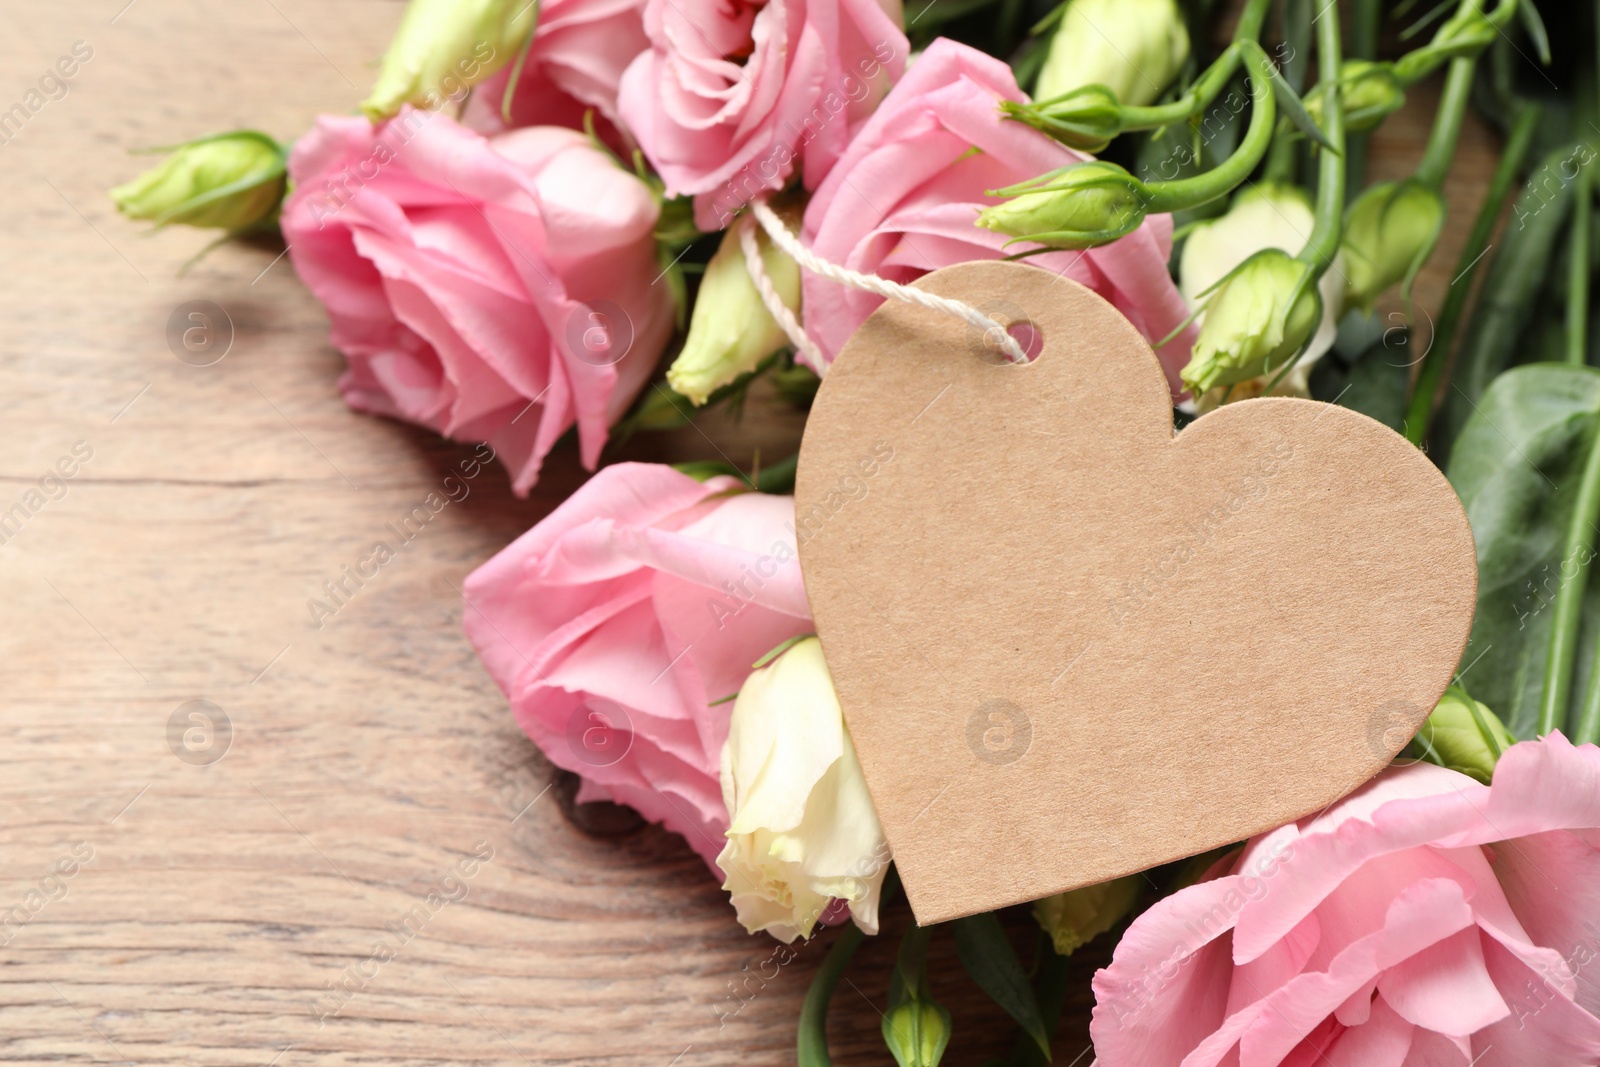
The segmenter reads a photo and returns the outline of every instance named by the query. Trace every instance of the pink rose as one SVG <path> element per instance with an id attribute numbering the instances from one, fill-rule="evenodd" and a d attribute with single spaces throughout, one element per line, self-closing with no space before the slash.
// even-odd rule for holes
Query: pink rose
<path id="1" fill-rule="evenodd" d="M 795 551 L 792 498 L 745 491 L 734 477 L 716 477 L 703 484 L 667 466 L 630 463 L 607 466 L 543 521 L 471 574 L 465 584 L 464 628 L 488 669 L 507 696 L 523 729 L 555 764 L 584 776 L 580 800 L 612 799 L 684 836 L 714 869 L 728 823 L 719 777 L 720 753 L 728 731 L 732 703 L 711 704 L 739 691 L 756 660 L 790 637 L 810 632 L 811 622 Z"/>
<path id="2" fill-rule="evenodd" d="M 643 25 L 653 47 L 636 58 L 624 74 L 619 103 L 623 120 L 665 182 L 669 195 L 695 195 L 697 223 L 705 231 L 724 227 L 735 210 L 762 191 L 780 189 L 799 166 L 806 187 L 815 188 L 842 153 L 853 132 L 904 68 L 909 45 L 902 31 L 900 0 L 646 0 Z"/>
<path id="3" fill-rule="evenodd" d="M 1559 734 L 1508 748 L 1487 787 L 1461 774 L 1425 764 L 1391 768 L 1329 811 L 1256 838 L 1221 874 L 1159 902 L 1132 924 L 1094 984 L 1097 1002 L 1090 1031 L 1100 1067 L 1269 1067 L 1280 1064 L 1298 1067 L 1560 1067 L 1600 1060 L 1600 748 L 1575 747 Z"/>
<path id="4" fill-rule="evenodd" d="M 523 129 L 486 139 L 442 115 L 408 109 L 376 129 L 363 118 L 324 117 L 295 147 L 288 166 L 296 187 L 284 206 L 282 224 L 296 270 L 328 309 L 332 341 L 350 361 L 340 386 L 350 407 L 419 423 L 454 438 L 489 442 L 512 470 L 514 491 L 524 496 L 535 481 L 544 455 L 576 423 L 583 462 L 593 468 L 610 426 L 643 386 L 673 328 L 673 300 L 658 275 L 653 229 L 660 209 L 648 188 L 575 131 L 550 127 Z"/>
<path id="5" fill-rule="evenodd" d="M 554 125 L 581 128 L 585 111 L 595 108 L 602 127 L 620 122 L 616 101 L 623 72 L 650 45 L 643 28 L 642 13 L 644 0 L 541 0 L 536 34 L 512 97 L 511 126 Z M 500 110 L 514 61 L 475 88 L 463 112 L 462 123 L 487 135 L 507 129 Z"/>
<path id="6" fill-rule="evenodd" d="M 950 264 L 1003 257 L 1005 237 L 973 225 L 981 207 L 1000 202 L 985 193 L 1087 158 L 1026 125 L 1000 117 L 999 100 L 1025 101 L 1007 64 L 965 45 L 941 37 L 922 54 L 862 128 L 809 203 L 803 219 L 803 241 L 825 260 L 904 283 Z M 1083 283 L 1113 303 L 1148 340 L 1161 340 L 1189 315 L 1167 270 L 1172 228 L 1169 215 L 1156 215 L 1129 236 L 1096 250 L 1041 254 L 1025 261 Z M 803 325 L 830 360 L 883 298 L 806 272 L 803 279 Z M 1187 331 L 1160 351 L 1175 397 L 1180 389 L 1176 375 L 1187 361 L 1193 331 Z"/>

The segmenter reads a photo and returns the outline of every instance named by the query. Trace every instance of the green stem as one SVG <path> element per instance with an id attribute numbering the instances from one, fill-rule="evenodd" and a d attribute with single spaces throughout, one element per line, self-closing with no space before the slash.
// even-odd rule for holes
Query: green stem
<path id="1" fill-rule="evenodd" d="M 836 986 L 864 939 L 864 934 L 852 920 L 844 926 L 814 977 L 803 1002 L 798 1021 L 797 1046 L 797 1067 L 832 1067 L 826 1036 L 826 1021 L 830 1001 Z M 893 900 L 900 884 L 897 869 L 891 865 L 885 875 L 879 894 L 880 915 Z"/>
<path id="2" fill-rule="evenodd" d="M 1298 163 L 1299 135 L 1292 125 L 1286 120 L 1280 120 L 1263 168 L 1262 183 L 1296 184 L 1298 174 Z"/>
<path id="3" fill-rule="evenodd" d="M 1191 178 L 1145 183 L 1145 210 L 1149 213 L 1164 213 L 1190 209 L 1224 196 L 1244 181 L 1261 161 L 1271 143 L 1276 122 L 1276 106 L 1271 83 L 1270 59 L 1257 47 L 1253 47 L 1249 56 L 1255 73 L 1249 80 L 1252 95 L 1251 118 L 1245 134 L 1232 154 L 1212 170 Z"/>
<path id="4" fill-rule="evenodd" d="M 1438 113 L 1415 178 L 1429 188 L 1438 191 L 1453 158 L 1469 100 L 1477 58 L 1452 59 Z"/>
<path id="5" fill-rule="evenodd" d="M 1451 355 L 1457 329 L 1465 312 L 1473 285 L 1467 276 L 1474 273 L 1486 254 L 1491 236 L 1529 150 L 1539 121 L 1540 109 L 1535 105 L 1528 105 L 1519 110 L 1484 199 L 1456 265 L 1454 282 L 1449 289 L 1412 392 L 1405 421 L 1405 432 L 1409 441 L 1420 447 L 1427 438 L 1437 394 Z"/>
<path id="6" fill-rule="evenodd" d="M 1492 32 L 1480 35 L 1463 32 L 1471 16 L 1481 11 L 1481 0 L 1463 0 L 1461 8 L 1441 27 L 1429 43 L 1402 56 L 1395 63 L 1395 72 L 1404 89 L 1416 85 L 1444 63 L 1463 58 L 1475 58 L 1504 31 L 1516 13 L 1518 0 L 1501 0 L 1491 13 L 1479 16 Z"/>
<path id="7" fill-rule="evenodd" d="M 1281 71 L 1285 81 L 1297 95 L 1303 95 L 1308 64 L 1308 58 L 1305 53 L 1309 49 L 1312 33 L 1313 8 L 1311 0 L 1285 0 L 1283 11 L 1283 39 L 1290 52 L 1281 62 Z"/>
<path id="8" fill-rule="evenodd" d="M 1310 267 L 1319 279 L 1331 265 L 1339 247 L 1344 207 L 1345 140 L 1342 90 L 1336 73 L 1323 77 L 1326 88 L 1321 128 L 1329 143 L 1318 155 L 1318 183 L 1312 234 L 1296 259 Z M 1319 72 L 1338 72 L 1342 65 L 1339 21 L 1335 13 L 1317 21 L 1318 61 Z"/>
<path id="9" fill-rule="evenodd" d="M 1544 737 L 1565 725 L 1579 626 L 1595 535 L 1594 524 L 1600 516 L 1600 430 L 1596 431 L 1589 448 L 1566 538 L 1563 560 L 1580 561 L 1571 577 L 1563 577 L 1558 588 L 1554 607 L 1537 733 Z"/>
<path id="10" fill-rule="evenodd" d="M 1570 252 L 1566 312 L 1565 355 L 1567 363 L 1580 366 L 1587 364 L 1587 332 L 1589 313 L 1591 228 L 1592 224 L 1592 194 L 1588 168 L 1580 168 L 1574 180 L 1574 212 L 1569 245 Z"/>
<path id="11" fill-rule="evenodd" d="M 1130 131 L 1156 128 L 1198 117 L 1231 80 L 1241 64 L 1240 42 L 1259 40 L 1271 0 L 1248 0 L 1235 29 L 1233 41 L 1195 82 L 1183 96 L 1169 104 L 1144 107 L 1122 107 L 1123 130 Z"/>
<path id="12" fill-rule="evenodd" d="M 1381 18 L 1381 0 L 1354 0 L 1347 51 L 1351 58 L 1371 60 L 1376 59 Z M 1345 171 L 1347 198 L 1361 188 L 1365 178 L 1368 137 L 1368 133 L 1354 133 L 1347 138 Z"/>
<path id="13" fill-rule="evenodd" d="M 502 120 L 509 125 L 513 121 L 511 109 L 516 89 L 519 83 L 525 64 L 538 29 L 540 12 L 537 1 L 534 5 L 530 25 L 525 38 L 517 54 L 503 93 L 500 108 Z"/>
<path id="14" fill-rule="evenodd" d="M 797 1041 L 797 1067 L 831 1067 L 832 1063 L 826 1040 L 826 1020 L 830 1001 L 837 984 L 864 939 L 862 931 L 852 921 L 843 928 L 817 972 L 807 993 L 800 1012 Z"/>

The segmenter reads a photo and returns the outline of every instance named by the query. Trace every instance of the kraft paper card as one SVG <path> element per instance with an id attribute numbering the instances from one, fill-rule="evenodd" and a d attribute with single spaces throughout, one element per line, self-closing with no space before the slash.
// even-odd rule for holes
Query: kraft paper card
<path id="1" fill-rule="evenodd" d="M 1473 537 L 1452 488 L 1428 459 L 1386 427 L 1349 409 L 1299 399 L 1261 398 L 1220 407 L 1175 434 L 1167 382 L 1150 347 L 1112 306 L 1085 288 L 1023 263 L 985 262 L 946 268 L 921 279 L 918 287 L 964 301 L 1043 337 L 1038 357 L 1024 365 L 1005 364 L 977 329 L 950 315 L 890 300 L 867 320 L 826 375 L 804 433 L 796 492 L 798 549 L 819 636 L 878 811 L 919 923 L 942 921 L 1109 879 L 1227 844 L 1322 809 L 1381 770 L 1419 727 L 1451 680 L 1471 626 L 1477 585 Z"/>

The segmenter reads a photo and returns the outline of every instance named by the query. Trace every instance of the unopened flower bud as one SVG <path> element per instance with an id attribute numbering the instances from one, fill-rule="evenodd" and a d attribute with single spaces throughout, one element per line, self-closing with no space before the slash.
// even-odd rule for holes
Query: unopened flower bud
<path id="1" fill-rule="evenodd" d="M 764 358 L 789 343 L 785 333 L 767 309 L 747 268 L 739 225 L 729 228 L 706 267 L 694 306 L 685 345 L 666 374 L 671 388 L 697 406 L 704 404 L 714 390 L 755 369 Z M 783 303 L 794 313 L 800 306 L 801 281 L 798 264 L 762 237 L 758 237 L 763 268 Z"/>
<path id="2" fill-rule="evenodd" d="M 1247 381 L 1281 367 L 1305 345 L 1316 329 L 1321 316 L 1321 301 L 1309 267 L 1279 249 L 1267 249 L 1249 258 L 1214 291 L 1189 362 L 1180 375 L 1195 397 L 1214 387 Z"/>
<path id="3" fill-rule="evenodd" d="M 885 1013 L 881 1025 L 885 1044 L 900 1067 L 937 1067 L 950 1040 L 950 1017 L 948 1011 L 932 1001 L 909 998 Z"/>
<path id="4" fill-rule="evenodd" d="M 1345 268 L 1347 304 L 1369 311 L 1382 291 L 1414 275 L 1432 252 L 1444 221 L 1445 205 L 1439 193 L 1412 179 L 1399 182 L 1383 182 L 1366 189 L 1347 209 L 1342 240 Z"/>
<path id="5" fill-rule="evenodd" d="M 1448 689 L 1417 735 L 1417 739 L 1430 759 L 1486 783 L 1490 781 L 1499 755 L 1516 742 L 1501 721 L 1486 705 L 1473 700 L 1463 688 L 1454 685 Z"/>
<path id="6" fill-rule="evenodd" d="M 532 0 L 412 0 L 383 59 L 377 82 L 361 109 L 374 123 L 394 115 L 405 103 L 437 111 L 448 100 L 456 99 L 511 61 L 533 27 L 538 4 Z"/>
<path id="7" fill-rule="evenodd" d="M 1392 64 L 1351 58 L 1342 64 L 1339 82 L 1346 132 L 1362 132 L 1371 130 L 1404 104 L 1405 94 Z M 1308 112 L 1318 125 L 1322 125 L 1326 91 L 1320 85 L 1317 90 L 1307 95 L 1305 102 Z"/>
<path id="8" fill-rule="evenodd" d="M 158 227 L 173 223 L 223 229 L 234 233 L 274 219 L 287 187 L 286 149 L 265 134 L 253 131 L 239 131 L 200 139 L 178 146 L 162 163 L 109 192 L 120 211 L 131 219 L 153 221 Z"/>
<path id="9" fill-rule="evenodd" d="M 1115 93 L 1101 85 L 1085 85 L 1053 99 L 1027 104 L 1003 101 L 1000 106 L 1007 117 L 1026 123 L 1071 147 L 1096 154 L 1123 131 L 1122 109 Z"/>
<path id="10" fill-rule="evenodd" d="M 1047 100 L 1083 86 L 1097 84 L 1109 89 L 1121 103 L 1137 106 L 1153 103 L 1181 69 L 1189 54 L 1190 39 L 1176 0 L 1067 0 L 1035 87 L 1035 99 Z"/>
<path id="11" fill-rule="evenodd" d="M 1017 241 L 1028 241 L 1066 249 L 1090 248 L 1106 244 L 1134 231 L 1144 219 L 1148 195 L 1142 184 L 1119 165 L 1093 160 L 1057 170 L 1028 182 L 993 191 L 989 195 L 1013 198 L 1004 203 L 983 209 L 975 224 L 1006 235 Z"/>
<path id="12" fill-rule="evenodd" d="M 1131 875 L 1118 879 L 1085 887 L 1037 900 L 1033 906 L 1033 914 L 1040 927 L 1051 937 L 1056 954 L 1065 956 L 1107 931 L 1131 911 L 1139 895 L 1142 875 Z"/>

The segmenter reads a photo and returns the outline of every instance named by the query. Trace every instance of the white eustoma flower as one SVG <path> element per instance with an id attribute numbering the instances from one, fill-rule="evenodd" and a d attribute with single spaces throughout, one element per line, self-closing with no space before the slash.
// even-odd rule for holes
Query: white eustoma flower
<path id="1" fill-rule="evenodd" d="M 1227 214 L 1196 225 L 1185 240 L 1179 263 L 1179 290 L 1192 310 L 1206 299 L 1203 295 L 1243 262 L 1264 249 L 1277 248 L 1293 256 L 1300 254 L 1311 236 L 1314 222 L 1312 204 L 1304 192 L 1293 186 L 1266 182 L 1245 187 L 1235 198 Z M 1345 281 L 1342 257 L 1338 257 L 1318 282 L 1323 304 L 1322 318 L 1305 351 L 1277 392 L 1307 396 L 1310 367 L 1333 346 L 1341 313 Z M 1236 399 L 1259 394 L 1268 379 L 1261 379 L 1256 390 L 1242 389 L 1230 394 Z M 1196 321 L 1204 322 L 1203 311 Z"/>
<path id="2" fill-rule="evenodd" d="M 1180 71 L 1189 54 L 1190 39 L 1176 0 L 1068 0 L 1032 94 L 1036 100 L 1045 100 L 1089 84 L 1101 84 L 1113 90 L 1122 104 L 1138 106 L 1152 104 Z"/>
<path id="3" fill-rule="evenodd" d="M 867 933 L 877 933 L 879 896 L 890 856 L 817 639 L 807 637 L 749 676 L 736 701 L 721 764 L 722 791 L 731 819 L 727 843 L 718 859 L 739 920 L 751 933 L 764 930 L 785 943 L 809 936 L 832 899 L 847 901 L 853 920 Z"/>

